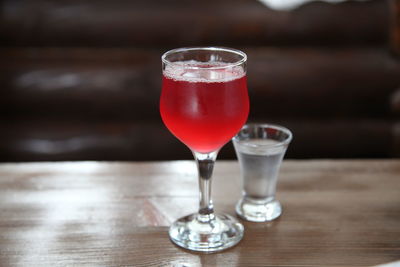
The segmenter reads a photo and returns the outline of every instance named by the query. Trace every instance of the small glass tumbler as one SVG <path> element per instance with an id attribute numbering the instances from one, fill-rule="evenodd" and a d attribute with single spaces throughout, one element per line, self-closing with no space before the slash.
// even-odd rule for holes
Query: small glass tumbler
<path id="1" fill-rule="evenodd" d="M 243 195 L 236 205 L 236 213 L 242 218 L 249 221 L 258 222 L 262 222 L 274 220 L 282 214 L 282 208 L 280 202 L 275 199 L 276 187 L 280 166 L 288 146 L 292 139 L 292 134 L 290 130 L 282 126 L 267 124 L 247 124 L 241 130 L 232 140 L 240 166 L 242 179 Z"/>

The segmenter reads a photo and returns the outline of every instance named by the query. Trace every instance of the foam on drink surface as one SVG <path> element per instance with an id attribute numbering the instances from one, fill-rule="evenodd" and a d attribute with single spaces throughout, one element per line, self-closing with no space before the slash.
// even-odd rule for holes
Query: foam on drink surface
<path id="1" fill-rule="evenodd" d="M 243 67 L 239 66 L 234 66 L 228 67 L 232 64 L 228 63 L 216 62 L 201 62 L 192 60 L 190 61 L 182 61 L 174 62 L 171 64 L 167 64 L 163 72 L 164 75 L 169 78 L 177 81 L 194 82 L 226 82 L 238 79 L 244 76 L 245 74 Z"/>

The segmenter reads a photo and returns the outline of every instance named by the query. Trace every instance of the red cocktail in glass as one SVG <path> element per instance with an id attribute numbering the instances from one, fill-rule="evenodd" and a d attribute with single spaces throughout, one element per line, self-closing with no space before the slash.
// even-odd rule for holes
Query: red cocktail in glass
<path id="1" fill-rule="evenodd" d="M 221 250 L 232 246 L 239 242 L 243 234 L 243 226 L 235 219 L 227 215 L 214 214 L 211 198 L 211 177 L 214 164 L 219 149 L 229 141 L 241 128 L 245 124 L 249 111 L 249 104 L 246 77 L 246 55 L 242 52 L 234 49 L 205 47 L 207 48 L 184 48 L 172 50 L 162 56 L 163 72 L 162 89 L 160 101 L 160 111 L 163 122 L 174 135 L 191 149 L 195 157 L 199 170 L 200 204 L 199 212 L 180 219 L 172 225 L 169 232 L 171 240 L 178 245 L 191 250 L 211 252 Z"/>
<path id="2" fill-rule="evenodd" d="M 232 138 L 241 128 L 246 121 L 249 110 L 249 104 L 247 90 L 246 77 L 244 71 L 240 69 L 235 72 L 228 70 L 203 69 L 204 76 L 210 77 L 214 75 L 220 75 L 219 79 L 214 78 L 209 80 L 203 78 L 199 79 L 195 77 L 183 77 L 175 73 L 164 73 L 163 78 L 163 85 L 160 106 L 160 110 L 163 121 L 168 128 L 174 135 L 191 149 L 198 152 L 206 153 L 218 150 Z"/>

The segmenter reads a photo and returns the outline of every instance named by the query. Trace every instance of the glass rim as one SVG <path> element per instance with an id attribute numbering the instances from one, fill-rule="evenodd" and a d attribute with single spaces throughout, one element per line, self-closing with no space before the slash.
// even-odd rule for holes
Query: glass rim
<path id="1" fill-rule="evenodd" d="M 194 66 L 183 64 L 187 70 L 188 69 L 224 69 L 242 65 L 243 64 L 247 61 L 247 55 L 242 51 L 237 49 L 225 47 L 211 46 L 207 47 L 183 47 L 170 50 L 164 53 L 161 57 L 162 62 L 165 64 L 172 64 L 172 65 L 177 63 L 167 60 L 166 57 L 172 54 L 187 51 L 200 50 L 207 51 L 220 51 L 229 52 L 238 55 L 242 57 L 241 59 L 235 62 L 231 63 L 226 63 L 228 64 L 223 66 L 203 67 Z"/>
<path id="2" fill-rule="evenodd" d="M 238 137 L 239 132 L 247 128 L 256 128 L 254 127 L 266 129 L 264 128 L 269 128 L 281 131 L 288 135 L 283 141 L 277 141 L 277 143 L 272 145 L 270 144 L 254 144 L 243 142 L 239 145 L 256 148 L 254 147 L 278 147 L 282 146 L 287 145 L 292 141 L 293 135 L 291 131 L 287 128 L 283 126 L 277 124 L 259 123 L 251 123 L 249 124 L 245 124 L 238 133 L 232 139 L 232 141 L 237 142 L 244 141 L 247 139 L 242 139 L 241 141 Z"/>

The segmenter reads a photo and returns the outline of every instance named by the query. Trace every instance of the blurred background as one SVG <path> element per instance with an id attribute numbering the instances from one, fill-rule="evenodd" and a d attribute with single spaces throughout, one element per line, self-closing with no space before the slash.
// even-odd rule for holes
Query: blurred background
<path id="1" fill-rule="evenodd" d="M 278 123 L 291 129 L 295 136 L 287 154 L 287 158 L 383 158 L 400 157 L 400 2 L 396 0 L 345 1 L 338 3 L 314 1 L 274 0 L 205 0 L 199 1 L 177 0 L 34 0 L 2 0 L 0 6 L 0 161 L 105 160 L 154 160 L 193 159 L 190 151 L 168 132 L 160 119 L 158 105 L 161 86 L 161 70 L 160 55 L 169 49 L 186 46 L 226 46 L 240 49 L 248 54 L 248 83 L 251 106 L 249 121 Z M 220 151 L 219 159 L 231 159 L 235 157 L 231 143 Z"/>

